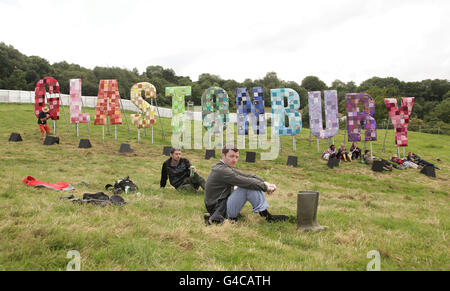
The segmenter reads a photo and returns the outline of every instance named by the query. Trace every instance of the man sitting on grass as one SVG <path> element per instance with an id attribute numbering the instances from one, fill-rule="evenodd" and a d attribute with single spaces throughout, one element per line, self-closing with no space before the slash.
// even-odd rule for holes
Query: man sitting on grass
<path id="1" fill-rule="evenodd" d="M 268 221 L 271 222 L 283 221 L 289 218 L 283 215 L 273 215 L 269 213 L 267 209 L 269 206 L 263 192 L 270 194 L 276 190 L 276 185 L 265 182 L 262 178 L 255 175 L 241 172 L 235 169 L 239 156 L 239 150 L 232 145 L 226 145 L 222 151 L 221 160 L 214 166 L 206 182 L 205 197 L 205 206 L 210 215 L 206 214 L 204 217 L 207 224 L 210 224 L 210 220 L 215 223 L 221 223 L 226 218 L 233 220 L 237 220 L 240 216 L 240 211 L 248 200 L 253 207 L 253 213 L 258 213 Z"/>
<path id="2" fill-rule="evenodd" d="M 181 149 L 175 148 L 171 148 L 170 158 L 164 162 L 162 166 L 160 186 L 161 188 L 165 187 L 167 182 L 167 178 L 169 178 L 170 184 L 178 190 L 191 191 L 197 191 L 201 187 L 205 190 L 205 179 L 198 174 L 196 168 L 190 164 L 189 160 L 181 157 Z"/>

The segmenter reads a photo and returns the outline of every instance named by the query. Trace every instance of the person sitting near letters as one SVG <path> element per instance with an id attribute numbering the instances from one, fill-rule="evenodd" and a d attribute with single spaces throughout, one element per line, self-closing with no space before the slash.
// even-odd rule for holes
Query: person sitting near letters
<path id="1" fill-rule="evenodd" d="M 355 141 L 353 143 L 352 141 L 352 146 L 350 148 L 351 159 L 353 160 L 358 159 L 361 155 L 361 150 L 357 145 Z"/>
<path id="2" fill-rule="evenodd" d="M 205 205 L 208 212 L 204 217 L 206 225 L 210 225 L 210 222 L 219 223 L 223 222 L 227 218 L 235 221 L 240 217 L 240 211 L 248 200 L 253 207 L 253 212 L 258 213 L 269 222 L 285 221 L 289 218 L 284 215 L 273 215 L 267 211 L 269 206 L 263 192 L 270 194 L 277 189 L 276 185 L 268 183 L 262 178 L 256 175 L 241 172 L 235 169 L 239 156 L 239 149 L 232 145 L 227 145 L 222 149 L 221 159 L 217 164 L 212 167 L 212 170 L 206 182 L 205 197 Z"/>
<path id="3" fill-rule="evenodd" d="M 328 160 L 328 159 L 336 157 L 336 152 L 335 145 L 331 145 L 327 150 L 325 150 L 321 156 L 321 158 Z"/>
<path id="4" fill-rule="evenodd" d="M 205 179 L 199 175 L 195 167 L 190 164 L 189 160 L 181 157 L 181 149 L 175 148 L 171 148 L 170 158 L 164 162 L 162 166 L 160 186 L 161 188 L 165 187 L 167 182 L 167 178 L 169 178 L 170 184 L 178 190 L 192 191 L 196 191 L 200 188 L 205 189 Z"/>
<path id="5" fill-rule="evenodd" d="M 338 150 L 336 157 L 339 159 L 344 159 L 342 160 L 347 161 L 351 162 L 352 160 L 352 159 L 344 144 L 341 144 L 340 148 Z"/>

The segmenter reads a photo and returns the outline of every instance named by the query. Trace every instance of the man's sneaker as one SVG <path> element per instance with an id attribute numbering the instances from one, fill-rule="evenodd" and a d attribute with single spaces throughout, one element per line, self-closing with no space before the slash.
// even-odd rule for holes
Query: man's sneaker
<path id="1" fill-rule="evenodd" d="M 271 215 L 271 216 L 266 218 L 267 221 L 270 222 L 274 222 L 285 221 L 289 219 L 289 217 L 285 215 Z"/>
<path id="2" fill-rule="evenodd" d="M 262 216 L 265 217 L 268 222 L 276 222 L 285 221 L 289 219 L 289 217 L 284 215 L 273 215 L 271 214 L 266 210 L 263 211 L 258 213 Z"/>

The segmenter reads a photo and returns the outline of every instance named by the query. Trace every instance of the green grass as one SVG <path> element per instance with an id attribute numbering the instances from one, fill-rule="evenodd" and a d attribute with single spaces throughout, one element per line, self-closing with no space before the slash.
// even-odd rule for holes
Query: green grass
<path id="1" fill-rule="evenodd" d="M 372 172 L 367 166 L 359 163 L 343 163 L 339 168 L 328 169 L 324 161 L 320 160 L 315 140 L 309 145 L 309 132 L 306 128 L 296 137 L 299 166 L 295 168 L 285 166 L 287 156 L 292 154 L 292 140 L 283 136 L 283 151 L 275 161 L 261 161 L 258 154 L 256 164 L 245 163 L 245 151 L 241 152 L 240 170 L 255 173 L 278 185 L 279 190 L 268 198 L 271 212 L 296 216 L 296 193 L 300 190 L 316 190 L 320 192 L 318 222 L 330 228 L 320 233 L 300 233 L 293 222 L 270 224 L 251 212 L 251 206 L 247 204 L 242 211 L 245 218 L 235 224 L 205 227 L 202 218 L 204 211 L 203 194 L 181 194 L 172 188 L 159 189 L 160 167 L 166 157 L 161 155 L 163 146 L 170 145 L 169 136 L 163 142 L 159 120 L 155 125 L 155 144 L 151 143 L 150 132 L 137 144 L 137 130 L 133 127 L 129 133 L 125 124 L 118 127 L 118 141 L 114 141 L 114 130 L 102 141 L 101 126 L 95 126 L 91 123 L 89 136 L 86 125 L 80 125 L 81 138 L 89 138 L 94 147 L 87 149 L 77 149 L 79 140 L 72 124 L 69 133 L 63 120 L 58 122 L 58 135 L 61 139 L 61 145 L 44 146 L 39 143 L 40 134 L 33 112 L 33 105 L 0 104 L 0 137 L 1 143 L 0 170 L 0 270 L 65 270 L 69 260 L 65 257 L 69 250 L 78 250 L 81 254 L 81 270 L 365 270 L 370 260 L 365 257 L 370 250 L 378 250 L 381 255 L 381 270 L 449 270 L 449 165 L 450 159 L 449 136 L 409 132 L 410 150 L 439 165 L 436 178 L 429 178 L 412 169 L 381 173 Z M 128 204 L 123 207 L 83 205 L 73 204 L 59 199 L 64 193 L 26 187 L 20 180 L 29 175 L 47 182 L 65 181 L 70 182 L 87 181 L 89 185 L 78 185 L 72 193 L 79 198 L 85 192 L 94 193 L 102 190 L 104 185 L 127 175 L 140 187 L 141 197 L 134 194 L 123 195 Z M 197 167 L 205 178 L 217 160 L 204 160 L 204 150 L 185 150 L 183 154 Z M 388 132 L 385 154 L 381 151 L 385 132 L 378 129 L 379 141 L 373 143 L 374 155 L 389 158 L 396 153 L 393 131 Z M 129 143 L 136 153 L 124 155 L 117 153 L 121 143 Z M 19 132 L 25 141 L 11 144 L 7 141 L 11 132 Z M 336 145 L 345 141 L 342 129 L 335 138 Z M 170 128 L 170 120 L 163 120 L 167 136 Z M 321 141 L 321 151 L 328 145 L 328 141 Z M 92 118 L 95 111 L 88 110 Z"/>

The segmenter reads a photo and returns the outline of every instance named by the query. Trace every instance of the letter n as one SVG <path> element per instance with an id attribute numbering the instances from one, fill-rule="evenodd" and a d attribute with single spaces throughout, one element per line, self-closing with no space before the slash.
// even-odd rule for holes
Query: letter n
<path id="1" fill-rule="evenodd" d="M 254 133 L 258 135 L 265 133 L 266 124 L 265 113 L 264 101 L 263 97 L 264 91 L 263 87 L 253 87 L 253 103 L 251 99 L 251 96 L 249 96 L 247 88 L 237 88 L 236 91 L 237 124 L 238 135 L 248 135 L 249 127 L 249 118 Z"/>

